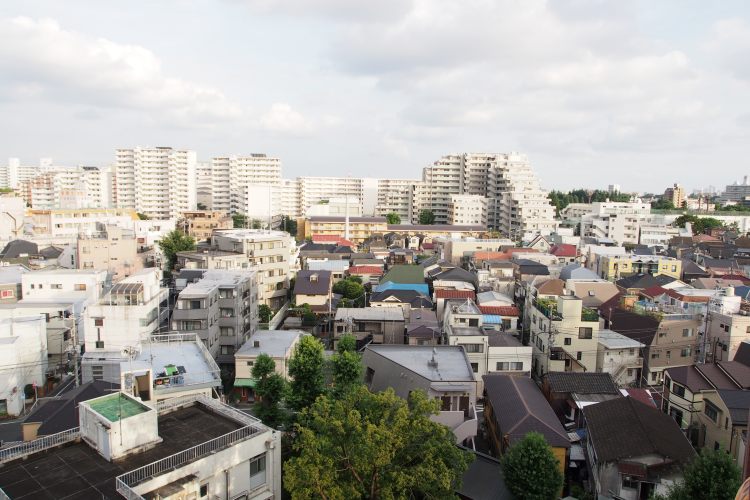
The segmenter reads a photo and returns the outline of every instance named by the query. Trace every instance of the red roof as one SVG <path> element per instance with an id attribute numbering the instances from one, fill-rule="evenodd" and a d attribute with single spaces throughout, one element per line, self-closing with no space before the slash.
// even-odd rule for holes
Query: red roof
<path id="1" fill-rule="evenodd" d="M 361 266 L 356 266 L 350 267 L 348 271 L 350 275 L 354 275 L 358 274 L 365 275 L 383 275 L 383 268 L 379 266 L 373 266 L 363 265 Z"/>
<path id="2" fill-rule="evenodd" d="M 517 317 L 519 314 L 519 309 L 515 306 L 497 306 L 479 305 L 480 311 L 484 314 L 496 315 L 505 316 L 512 316 Z"/>
<path id="3" fill-rule="evenodd" d="M 720 240 L 712 236 L 705 234 L 701 234 L 693 236 L 693 242 L 699 243 L 706 242 L 716 242 L 720 241 Z"/>
<path id="4" fill-rule="evenodd" d="M 629 397 L 633 397 L 635 399 L 652 406 L 657 406 L 652 396 L 650 391 L 645 389 L 629 388 L 625 390 Z"/>
<path id="5" fill-rule="evenodd" d="M 422 248 L 425 249 L 434 249 L 435 245 L 434 243 L 422 243 Z"/>
<path id="6" fill-rule="evenodd" d="M 696 303 L 709 303 L 709 297 L 705 296 L 696 296 L 684 295 L 674 290 L 668 290 L 667 293 L 670 297 L 677 299 L 683 302 Z"/>
<path id="7" fill-rule="evenodd" d="M 314 234 L 311 239 L 315 243 L 334 243 L 341 246 L 348 246 L 354 248 L 357 246 L 352 242 L 339 235 L 318 234 Z"/>
<path id="8" fill-rule="evenodd" d="M 658 285 L 647 288 L 641 291 L 640 294 L 646 296 L 653 298 L 664 294 L 668 292 L 668 290 Z"/>
<path id="9" fill-rule="evenodd" d="M 723 280 L 735 280 L 742 281 L 745 285 L 750 284 L 750 280 L 745 276 L 741 274 L 725 274 L 720 278 Z"/>
<path id="10" fill-rule="evenodd" d="M 438 289 L 435 290 L 435 295 L 437 299 L 465 299 L 469 298 L 474 299 L 475 295 L 473 291 L 469 290 Z"/>
<path id="11" fill-rule="evenodd" d="M 509 259 L 509 254 L 504 252 L 496 251 L 474 251 L 474 261 L 493 260 L 505 260 Z"/>
<path id="12" fill-rule="evenodd" d="M 551 247 L 549 253 L 558 257 L 576 257 L 578 253 L 576 246 L 571 244 L 562 244 Z"/>

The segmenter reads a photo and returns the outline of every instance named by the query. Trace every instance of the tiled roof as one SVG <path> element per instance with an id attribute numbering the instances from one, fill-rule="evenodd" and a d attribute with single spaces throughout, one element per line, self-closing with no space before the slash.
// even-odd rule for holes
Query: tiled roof
<path id="1" fill-rule="evenodd" d="M 645 289 L 640 292 L 641 295 L 646 296 L 652 298 L 662 295 L 668 292 L 668 290 L 658 285 L 656 285 Z"/>
<path id="2" fill-rule="evenodd" d="M 421 266 L 411 265 L 396 265 L 391 267 L 386 276 L 383 278 L 382 283 L 389 281 L 395 283 L 404 283 L 413 284 L 415 283 L 424 284 L 424 270 Z"/>
<path id="3" fill-rule="evenodd" d="M 513 316 L 515 317 L 519 315 L 519 309 L 515 306 L 493 306 L 479 305 L 480 310 L 483 314 L 487 314 L 503 316 Z"/>
<path id="4" fill-rule="evenodd" d="M 537 288 L 537 292 L 542 295 L 555 295 L 559 296 L 564 294 L 564 288 L 565 284 L 562 280 L 558 279 L 550 279 L 542 284 Z"/>
<path id="5" fill-rule="evenodd" d="M 469 298 L 473 299 L 475 297 L 475 293 L 470 290 L 463 290 L 441 289 L 435 290 L 435 295 L 437 299 L 464 299 Z"/>
<path id="6" fill-rule="evenodd" d="M 383 268 L 379 266 L 373 266 L 364 265 L 360 266 L 354 266 L 349 268 L 349 274 L 370 274 L 383 275 Z"/>
<path id="7" fill-rule="evenodd" d="M 507 437 L 511 446 L 522 439 L 529 432 L 540 432 L 550 446 L 569 448 L 570 444 L 568 436 L 553 410 L 533 380 L 526 377 L 516 377 L 500 374 L 483 375 L 485 391 L 488 400 L 492 407 L 492 414 L 498 425 L 498 430 L 502 435 Z"/>
<path id="8" fill-rule="evenodd" d="M 680 464 L 690 462 L 695 456 L 695 451 L 673 418 L 654 407 L 630 397 L 614 399 L 587 406 L 583 410 L 587 422 L 590 444 L 594 449 L 600 463 L 610 462 L 628 458 L 656 454 L 666 457 Z"/>
<path id="9" fill-rule="evenodd" d="M 331 277 L 331 272 L 322 270 L 318 271 L 302 270 L 298 272 L 295 282 L 294 294 L 315 295 L 327 295 L 329 292 Z"/>
<path id="10" fill-rule="evenodd" d="M 578 253 L 576 246 L 571 244 L 559 244 L 561 245 L 556 245 L 550 248 L 549 253 L 558 257 L 576 257 Z"/>
<path id="11" fill-rule="evenodd" d="M 620 394 L 617 387 L 609 373 L 585 372 L 550 372 L 545 375 L 551 391 L 561 393 L 596 394 Z"/>
<path id="12" fill-rule="evenodd" d="M 698 296 L 684 295 L 674 290 L 670 289 L 666 293 L 671 297 L 687 303 L 709 303 L 709 296 Z"/>

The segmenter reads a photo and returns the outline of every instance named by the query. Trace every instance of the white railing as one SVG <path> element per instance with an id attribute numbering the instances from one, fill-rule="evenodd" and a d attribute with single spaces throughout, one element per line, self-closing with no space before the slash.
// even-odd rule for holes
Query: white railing
<path id="1" fill-rule="evenodd" d="M 74 441 L 80 437 L 80 431 L 78 427 L 47 436 L 4 449 L 0 450 L 0 463 L 2 463 L 39 452 L 48 449 L 70 442 Z"/>
<path id="2" fill-rule="evenodd" d="M 268 329 L 273 330 L 277 329 L 282 322 L 286 315 L 286 313 L 290 306 L 290 302 L 286 302 L 277 312 L 270 320 L 268 324 Z"/>
<path id="3" fill-rule="evenodd" d="M 132 489 L 138 484 L 167 472 L 178 469 L 188 463 L 195 461 L 247 439 L 265 430 L 257 425 L 250 425 L 220 436 L 214 439 L 198 445 L 121 475 L 116 478 L 116 487 L 118 492 L 128 499 L 137 499 L 142 498 Z"/>

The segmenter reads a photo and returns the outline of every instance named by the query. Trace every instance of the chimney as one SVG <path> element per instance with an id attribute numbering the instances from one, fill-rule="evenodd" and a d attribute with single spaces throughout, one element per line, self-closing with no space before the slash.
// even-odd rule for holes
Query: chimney
<path id="1" fill-rule="evenodd" d="M 258 340 L 254 340 L 253 345 L 254 348 L 259 348 L 260 346 L 260 341 Z"/>

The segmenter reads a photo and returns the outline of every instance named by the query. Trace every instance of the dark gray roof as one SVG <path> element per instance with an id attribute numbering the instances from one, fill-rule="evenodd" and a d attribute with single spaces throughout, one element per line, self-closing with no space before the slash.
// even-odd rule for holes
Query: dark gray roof
<path id="1" fill-rule="evenodd" d="M 327 295 L 329 290 L 331 278 L 331 272 L 322 270 L 318 271 L 302 270 L 298 272 L 295 282 L 294 294 L 315 295 Z M 314 275 L 317 279 L 313 279 Z"/>
<path id="2" fill-rule="evenodd" d="M 607 373 L 587 372 L 550 372 L 545 375 L 552 392 L 563 393 L 594 394 L 620 394 L 617 386 L 612 379 L 611 375 Z"/>
<path id="3" fill-rule="evenodd" d="M 13 258 L 18 258 L 23 254 L 34 255 L 38 255 L 38 244 L 29 241 L 17 239 L 9 242 L 6 245 L 0 253 L 0 258 L 4 258 L 8 259 Z"/>
<path id="4" fill-rule="evenodd" d="M 474 459 L 464 473 L 461 488 L 456 492 L 460 498 L 470 500 L 512 500 L 515 498 L 509 491 L 505 482 L 501 464 L 499 460 L 479 452 L 467 448 L 463 448 L 474 455 Z"/>
<path id="5" fill-rule="evenodd" d="M 539 432 L 544 436 L 548 444 L 553 447 L 570 447 L 570 441 L 555 413 L 533 380 L 527 377 L 517 377 L 500 374 L 483 375 L 486 398 L 492 407 L 492 414 L 502 435 L 508 437 L 511 446 L 520 440 L 529 432 Z"/>
<path id="6" fill-rule="evenodd" d="M 519 267 L 522 274 L 549 275 L 549 271 L 548 267 L 538 262 L 528 259 L 517 259 L 513 258 L 512 261 L 514 265 Z"/>
<path id="7" fill-rule="evenodd" d="M 645 404 L 632 397 L 612 399 L 584 407 L 583 412 L 587 423 L 589 439 L 600 462 L 608 462 L 651 454 L 659 454 L 679 464 L 688 463 L 695 455 L 695 451 L 673 418 L 654 407 Z"/>
<path id="8" fill-rule="evenodd" d="M 188 281 L 196 281 L 202 279 L 204 275 L 207 271 L 206 269 L 182 269 L 177 276 L 177 279 L 184 279 Z"/>
<path id="9" fill-rule="evenodd" d="M 750 342 L 744 341 L 740 343 L 740 344 L 733 360 L 742 364 L 750 367 Z"/>
<path id="10" fill-rule="evenodd" d="M 750 391 L 742 390 L 725 390 L 719 389 L 718 393 L 720 397 L 729 410 L 733 425 L 747 425 L 748 421 L 748 412 L 750 409 Z"/>
<path id="11" fill-rule="evenodd" d="M 702 276 L 708 277 L 710 275 L 706 271 L 691 260 L 687 259 L 682 259 L 682 275 L 685 276 L 695 277 Z"/>
<path id="12" fill-rule="evenodd" d="M 649 274 L 635 274 L 616 281 L 617 285 L 624 289 L 635 288 L 646 289 L 657 285 L 661 286 L 677 280 L 675 278 L 665 275 L 654 276 Z"/>
<path id="13" fill-rule="evenodd" d="M 471 272 L 461 268 L 451 268 L 443 271 L 433 276 L 435 280 L 461 281 L 473 284 L 476 286 L 478 280 L 477 275 Z"/>
<path id="14" fill-rule="evenodd" d="M 45 248 L 40 250 L 39 249 L 39 254 L 46 259 L 54 259 L 58 257 L 63 252 L 62 248 L 54 246 L 49 246 Z"/>
<path id="15" fill-rule="evenodd" d="M 42 422 L 37 431 L 38 435 L 49 435 L 58 433 L 79 426 L 77 406 L 80 402 L 85 401 L 109 394 L 120 389 L 119 385 L 102 381 L 92 381 L 65 393 L 59 399 L 41 400 L 46 402 L 38 406 L 36 410 L 25 418 L 23 422 L 32 423 Z"/>
<path id="16" fill-rule="evenodd" d="M 707 268 L 721 269 L 723 268 L 740 269 L 740 267 L 735 259 L 729 259 L 707 258 L 707 257 L 703 259 L 703 265 Z"/>
<path id="17" fill-rule="evenodd" d="M 299 248 L 301 253 L 306 252 L 322 252 L 333 253 L 333 251 L 337 246 L 334 244 L 317 243 L 307 242 Z"/>
<path id="18" fill-rule="evenodd" d="M 421 307 L 431 309 L 433 305 L 432 301 L 430 298 L 415 290 L 406 290 L 391 289 L 374 293 L 370 298 L 370 302 L 381 302 L 391 297 L 395 298 L 402 303 L 409 303 L 412 307 L 417 308 Z"/>

